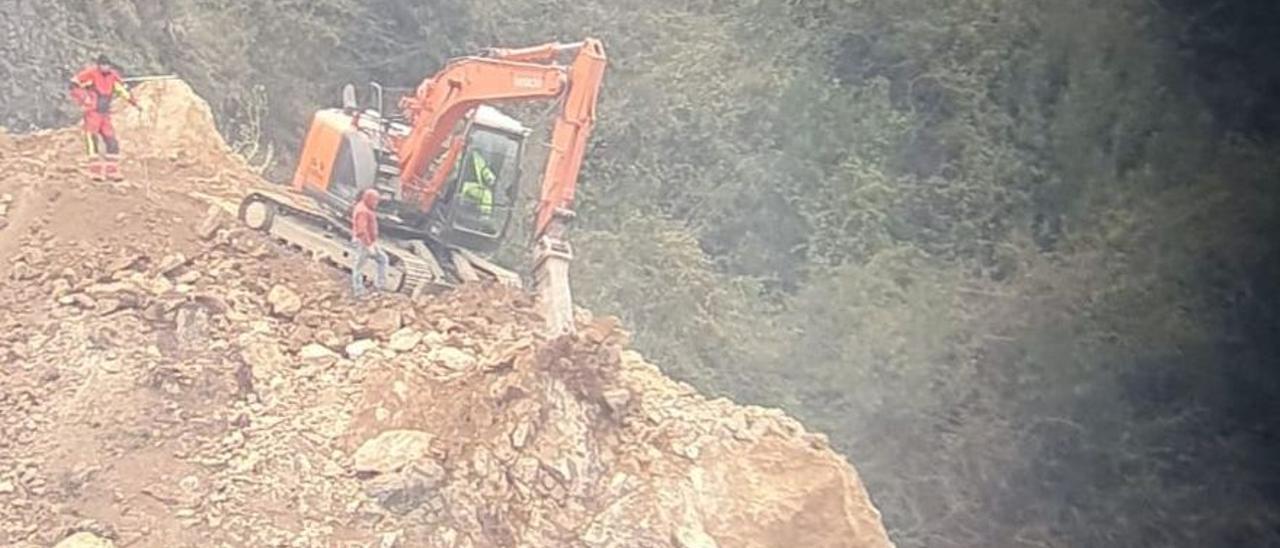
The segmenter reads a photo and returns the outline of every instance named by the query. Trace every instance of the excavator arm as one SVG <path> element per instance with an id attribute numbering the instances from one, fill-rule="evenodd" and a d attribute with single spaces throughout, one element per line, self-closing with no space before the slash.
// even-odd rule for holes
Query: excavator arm
<path id="1" fill-rule="evenodd" d="M 571 79 L 561 112 L 552 130 L 552 147 L 542 181 L 540 201 L 535 222 L 535 237 L 541 238 L 550 232 L 558 211 L 571 211 L 580 170 L 586 154 L 587 142 L 596 120 L 596 107 L 606 61 L 602 44 L 596 40 L 587 40 L 579 46 L 578 53 L 569 69 Z"/>
<path id="2" fill-rule="evenodd" d="M 551 332 L 558 333 L 573 331 L 572 304 L 568 283 L 568 265 L 573 253 L 565 237 L 587 142 L 596 119 L 596 106 L 606 64 L 603 44 L 594 38 L 571 44 L 552 43 L 528 48 L 487 50 L 484 57 L 466 57 L 452 61 L 435 76 L 423 82 L 413 95 L 400 103 L 413 129 L 399 144 L 401 194 L 414 197 L 422 211 L 429 210 L 445 185 L 446 176 L 457 156 L 456 140 L 450 145 L 457 124 L 480 104 L 543 100 L 559 100 L 559 114 L 551 131 L 550 151 L 540 185 L 540 197 L 534 220 L 535 257 L 534 272 L 537 289 Z M 572 53 L 573 59 L 567 66 L 558 62 Z"/>
<path id="3" fill-rule="evenodd" d="M 481 104 L 555 99 L 561 101 L 560 113 L 551 132 L 551 150 L 542 180 L 541 194 L 535 226 L 535 238 L 548 232 L 557 209 L 571 210 L 576 184 L 586 150 L 586 144 L 595 121 L 598 96 L 606 61 L 602 43 L 594 38 L 572 44 L 554 43 L 522 49 L 489 49 L 485 57 L 466 57 L 453 61 L 440 72 L 420 85 L 413 96 L 403 99 L 401 106 L 412 123 L 412 131 L 398 146 L 402 186 L 421 196 L 420 208 L 429 208 L 439 192 L 444 178 L 428 172 L 432 162 L 446 151 L 449 139 L 458 123 L 473 109 Z M 569 53 L 576 53 L 570 65 L 555 64 L 557 60 Z"/>

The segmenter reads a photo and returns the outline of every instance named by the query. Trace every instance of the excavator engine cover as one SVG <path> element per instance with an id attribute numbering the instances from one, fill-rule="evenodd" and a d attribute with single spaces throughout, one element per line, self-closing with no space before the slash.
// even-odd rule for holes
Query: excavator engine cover
<path id="1" fill-rule="evenodd" d="M 352 117 L 340 109 L 327 109 L 318 112 L 313 119 L 298 164 L 292 187 L 319 200 L 327 205 L 343 211 L 350 207 L 363 190 L 374 186 L 377 169 L 376 159 L 372 144 L 367 136 L 355 128 Z"/>

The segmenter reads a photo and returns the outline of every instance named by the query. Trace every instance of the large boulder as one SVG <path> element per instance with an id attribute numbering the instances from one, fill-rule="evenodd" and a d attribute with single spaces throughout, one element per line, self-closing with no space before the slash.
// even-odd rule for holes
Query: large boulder
<path id="1" fill-rule="evenodd" d="M 55 548 L 115 548 L 115 544 L 111 541 L 89 532 L 78 532 L 64 539 L 55 546 Z"/>
<path id="2" fill-rule="evenodd" d="M 294 291 L 287 287 L 282 285 L 277 285 L 272 287 L 268 295 L 268 301 L 270 308 L 272 314 L 279 317 L 292 319 L 302 310 L 302 303 L 301 299 Z"/>
<path id="3" fill-rule="evenodd" d="M 356 460 L 366 493 L 392 512 L 430 512 L 436 503 L 454 510 L 435 517 L 451 530 L 467 531 L 476 545 L 553 546 L 651 546 L 696 548 L 800 546 L 824 548 L 889 548 L 893 545 L 855 470 L 818 435 L 778 410 L 740 406 L 726 399 L 701 397 L 692 387 L 671 380 L 637 354 L 620 349 L 625 337 L 615 326 L 603 325 L 574 337 L 540 341 L 477 321 L 468 336 L 432 337 L 407 352 L 369 363 L 362 397 L 348 426 L 347 438 L 364 441 Z M 429 488 L 405 470 L 423 461 L 444 467 L 443 480 Z M 470 307 L 445 313 L 466 319 Z M 429 546 L 434 541 L 410 534 L 409 539 Z M 564 530 L 575 531 L 576 538 L 565 539 Z"/>
<path id="4" fill-rule="evenodd" d="M 233 157 L 226 153 L 227 147 L 217 128 L 211 107 L 184 81 L 177 79 L 145 82 L 133 89 L 132 93 L 141 105 L 141 109 L 123 109 L 116 116 L 117 128 L 128 136 L 132 142 L 137 142 L 152 154 L 172 157 L 181 154 L 198 154 L 225 160 Z"/>
<path id="5" fill-rule="evenodd" d="M 389 348 L 398 352 L 408 352 L 414 349 L 419 345 L 423 338 L 422 334 L 410 328 L 402 328 L 391 335 L 388 345 Z"/>
<path id="6" fill-rule="evenodd" d="M 473 368 L 477 363 L 477 358 L 472 354 L 464 350 L 452 347 L 438 347 L 432 349 L 426 356 L 428 360 L 449 370 L 454 371 L 464 371 Z"/>
<path id="7" fill-rule="evenodd" d="M 406 430 L 393 430 L 384 432 L 363 444 L 353 456 L 354 470 L 358 473 L 387 473 L 396 471 L 424 456 L 432 443 L 432 435 L 422 431 Z"/>

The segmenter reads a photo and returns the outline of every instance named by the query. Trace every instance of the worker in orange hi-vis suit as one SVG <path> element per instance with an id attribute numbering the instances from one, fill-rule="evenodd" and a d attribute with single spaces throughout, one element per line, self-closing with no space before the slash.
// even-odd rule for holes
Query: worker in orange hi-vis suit
<path id="1" fill-rule="evenodd" d="M 88 162 L 87 172 L 92 180 L 110 179 L 118 182 L 124 178 L 119 165 L 120 159 L 119 143 L 111 119 L 111 101 L 117 97 L 124 99 L 136 108 L 140 108 L 124 85 L 122 78 L 105 55 L 99 55 L 94 64 L 83 69 L 71 80 L 71 97 L 83 110 L 83 125 Z"/>

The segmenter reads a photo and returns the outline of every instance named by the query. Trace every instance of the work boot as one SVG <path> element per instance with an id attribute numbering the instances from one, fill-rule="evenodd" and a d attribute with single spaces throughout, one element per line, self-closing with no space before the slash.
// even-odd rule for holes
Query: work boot
<path id="1" fill-rule="evenodd" d="M 103 164 L 103 171 L 106 178 L 112 181 L 123 181 L 124 177 L 121 171 L 119 161 L 119 155 L 108 155 Z"/>
<path id="2" fill-rule="evenodd" d="M 89 178 L 94 181 L 103 181 L 106 177 L 105 166 L 102 161 L 95 158 L 90 160 L 87 165 L 86 172 Z"/>

